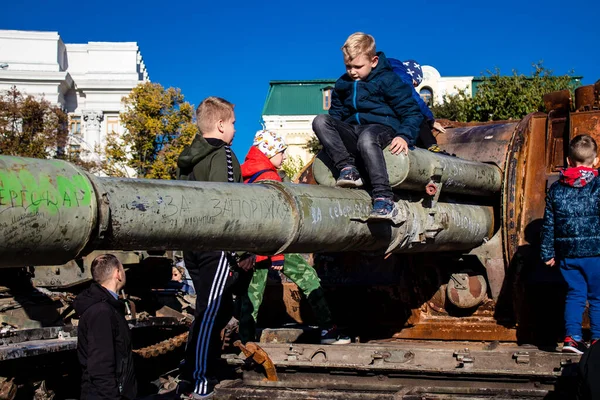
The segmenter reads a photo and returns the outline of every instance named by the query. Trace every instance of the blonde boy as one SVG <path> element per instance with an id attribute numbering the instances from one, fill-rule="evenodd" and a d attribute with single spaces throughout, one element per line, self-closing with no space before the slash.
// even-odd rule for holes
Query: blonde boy
<path id="1" fill-rule="evenodd" d="M 230 253 L 221 251 L 204 252 L 184 251 L 184 261 L 193 282 L 197 295 L 194 321 L 190 329 L 184 364 L 181 370 L 182 379 L 177 391 L 188 398 L 201 399 L 210 397 L 218 380 L 216 372 L 221 346 L 219 334 L 231 317 L 233 306 L 230 270 Z M 198 106 L 196 114 L 200 134 L 196 135 L 191 145 L 184 149 L 178 158 L 178 179 L 198 181 L 229 182 L 242 182 L 240 166 L 237 158 L 230 147 L 235 134 L 235 122 L 234 105 L 224 99 L 216 97 L 208 97 Z"/>
<path id="2" fill-rule="evenodd" d="M 412 87 L 406 84 L 393 71 L 383 52 L 377 52 L 374 37 L 358 31 L 349 37 L 341 48 L 347 72 L 336 81 L 329 115 L 318 115 L 313 122 L 313 129 L 327 153 L 334 163 L 340 174 L 336 184 L 341 187 L 359 187 L 363 185 L 362 178 L 357 168 L 357 161 L 364 167 L 372 187 L 373 209 L 370 215 L 370 219 L 392 219 L 398 212 L 394 202 L 382 150 L 389 145 L 393 154 L 407 153 L 416 140 L 423 117 L 417 103 L 412 96 Z"/>

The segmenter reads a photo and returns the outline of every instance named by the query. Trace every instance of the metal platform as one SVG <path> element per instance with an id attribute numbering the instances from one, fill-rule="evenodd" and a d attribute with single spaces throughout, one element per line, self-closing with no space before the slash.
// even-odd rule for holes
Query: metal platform
<path id="1" fill-rule="evenodd" d="M 579 356 L 540 350 L 531 346 L 518 346 L 513 344 L 449 342 L 390 341 L 373 343 L 330 346 L 307 344 L 261 344 L 263 350 L 268 354 L 276 369 L 277 381 L 266 381 L 264 371 L 260 368 L 245 369 L 242 381 L 225 382 L 217 389 L 218 399 L 304 399 L 308 398 L 355 399 L 514 399 L 564 398 L 561 393 L 562 387 L 572 387 Z M 247 366 L 243 356 L 233 356 L 228 359 L 230 365 Z"/>

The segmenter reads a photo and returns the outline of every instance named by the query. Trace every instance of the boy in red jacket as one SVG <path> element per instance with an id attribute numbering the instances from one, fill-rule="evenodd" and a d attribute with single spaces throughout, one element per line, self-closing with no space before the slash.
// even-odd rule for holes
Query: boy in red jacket
<path id="1" fill-rule="evenodd" d="M 284 254 L 272 256 L 257 256 L 255 268 L 251 282 L 248 289 L 247 296 L 243 296 L 241 303 L 240 328 L 240 337 L 243 343 L 255 340 L 256 323 L 259 307 L 262 302 L 269 269 L 280 271 L 288 278 L 296 284 L 305 295 L 312 309 L 321 330 L 321 344 L 350 344 L 350 338 L 340 335 L 331 321 L 331 315 L 318 277 L 315 270 L 300 256 L 296 254 L 290 254 L 286 257 L 289 261 L 284 263 Z M 264 180 L 282 181 L 277 171 L 285 160 L 285 152 L 287 145 L 281 136 L 271 131 L 263 130 L 256 133 L 253 145 L 241 167 L 243 181 L 249 183 Z"/>

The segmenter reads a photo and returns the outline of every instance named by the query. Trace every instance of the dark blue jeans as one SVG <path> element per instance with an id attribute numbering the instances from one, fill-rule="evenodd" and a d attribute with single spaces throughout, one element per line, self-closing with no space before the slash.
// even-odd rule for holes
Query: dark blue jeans
<path id="1" fill-rule="evenodd" d="M 586 299 L 589 304 L 589 313 L 592 339 L 600 339 L 600 256 L 594 257 L 566 258 L 559 261 L 561 272 L 568 286 L 565 309 L 565 322 L 566 336 L 572 336 L 577 339 L 581 340 L 582 334 L 582 317 L 586 304 Z"/>
<path id="2" fill-rule="evenodd" d="M 360 157 L 368 174 L 372 187 L 372 198 L 382 197 L 391 199 L 393 197 L 382 149 L 389 145 L 395 135 L 394 130 L 390 127 L 381 124 L 351 125 L 324 114 L 316 117 L 313 122 L 313 130 L 329 156 L 338 170 L 350 165 L 355 166 L 355 157 Z"/>

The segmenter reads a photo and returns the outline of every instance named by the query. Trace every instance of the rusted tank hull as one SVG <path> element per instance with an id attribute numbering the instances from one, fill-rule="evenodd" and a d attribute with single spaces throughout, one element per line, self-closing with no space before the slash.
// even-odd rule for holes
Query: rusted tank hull
<path id="1" fill-rule="evenodd" d="M 600 140 L 600 115 L 597 98 L 592 99 L 589 95 L 580 101 L 577 111 L 570 111 L 570 94 L 559 93 L 547 101 L 551 110 L 550 114 L 534 113 L 517 122 L 474 124 L 447 129 L 447 133 L 437 135 L 438 143 L 443 149 L 460 157 L 498 166 L 503 174 L 502 190 L 498 196 L 488 196 L 488 202 L 496 208 L 500 229 L 488 242 L 464 255 L 439 254 L 405 255 L 384 260 L 367 260 L 363 257 L 332 254 L 328 259 L 317 258 L 315 264 L 330 295 L 330 302 L 337 305 L 337 300 L 358 292 L 361 300 L 336 306 L 336 312 L 349 317 L 342 320 L 349 323 L 351 314 L 365 316 L 370 326 L 387 327 L 395 323 L 394 337 L 414 339 L 515 341 L 547 345 L 562 340 L 563 330 L 564 284 L 558 270 L 545 267 L 539 260 L 539 237 L 545 202 L 546 187 L 556 179 L 559 169 L 565 166 L 564 145 L 575 135 L 585 132 Z M 467 270 L 471 277 L 483 277 L 487 284 L 486 297 L 477 306 L 467 309 L 458 308 L 447 295 L 447 287 L 453 276 Z M 312 180 L 309 167 L 299 179 L 308 183 Z M 384 285 L 378 276 L 386 276 L 390 285 Z M 447 193 L 446 198 L 466 201 Z M 392 275 L 397 270 L 405 271 L 403 276 Z M 355 285 L 351 291 L 343 285 Z M 427 197 L 424 186 L 420 195 Z M 483 196 L 472 201 L 485 201 Z M 387 298 L 386 303 L 382 307 L 382 299 Z M 468 296 L 470 288 L 464 288 Z"/>

